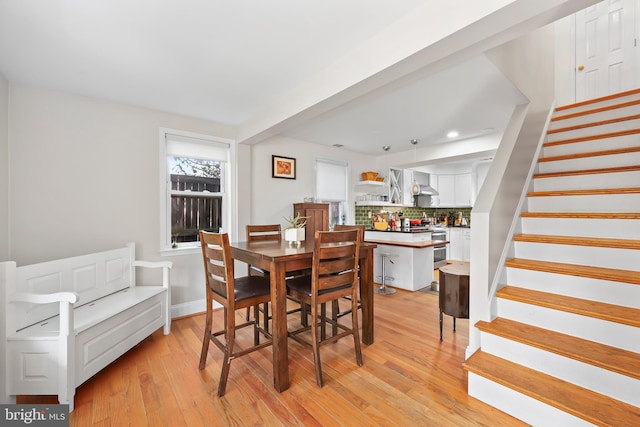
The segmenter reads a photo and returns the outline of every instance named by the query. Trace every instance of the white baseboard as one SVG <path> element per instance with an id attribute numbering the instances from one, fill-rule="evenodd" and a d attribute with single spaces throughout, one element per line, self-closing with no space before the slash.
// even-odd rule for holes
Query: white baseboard
<path id="1" fill-rule="evenodd" d="M 204 299 L 189 302 L 176 305 L 172 305 L 171 310 L 171 319 L 176 318 L 204 312 L 206 311 L 206 300 Z"/>
<path id="2" fill-rule="evenodd" d="M 171 317 L 172 319 L 195 314 L 204 313 L 206 310 L 206 299 L 201 299 L 199 300 L 193 301 L 176 305 L 172 305 L 171 310 Z M 222 307 L 220 304 L 214 301 L 213 304 L 213 309 Z"/>

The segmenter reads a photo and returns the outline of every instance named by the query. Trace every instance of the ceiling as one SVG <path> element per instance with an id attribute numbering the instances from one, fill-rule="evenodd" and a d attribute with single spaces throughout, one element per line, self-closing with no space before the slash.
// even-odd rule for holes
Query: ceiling
<path id="1" fill-rule="evenodd" d="M 500 132 L 504 129 L 516 105 L 526 102 L 526 98 L 515 88 L 485 56 L 481 55 L 433 75 L 409 81 L 396 82 L 392 88 L 382 88 L 283 133 L 288 136 L 324 145 L 341 144 L 346 149 L 367 154 L 380 155 L 384 153 L 383 146 L 390 146 L 388 153 L 413 150 L 412 139 L 417 139 L 419 146 L 475 137 L 486 134 Z M 452 138 L 446 137 L 450 131 L 456 131 L 459 136 Z"/>
<path id="2" fill-rule="evenodd" d="M 300 85 L 310 76 L 318 73 L 425 4 L 425 0 L 306 0 L 233 1 L 211 0 L 190 0 L 186 3 L 167 0 L 31 0 L 0 0 L 0 72 L 10 81 L 78 95 L 155 109 L 236 126 L 250 122 L 283 94 Z M 283 131 L 283 135 L 325 145 L 342 144 L 345 149 L 373 155 L 383 154 L 381 146 L 389 144 L 391 152 L 413 149 L 408 140 L 416 138 L 423 143 L 442 143 L 448 130 L 458 130 L 461 139 L 502 130 L 515 104 L 523 102 L 524 98 L 483 55 L 436 74 L 394 82 Z"/>

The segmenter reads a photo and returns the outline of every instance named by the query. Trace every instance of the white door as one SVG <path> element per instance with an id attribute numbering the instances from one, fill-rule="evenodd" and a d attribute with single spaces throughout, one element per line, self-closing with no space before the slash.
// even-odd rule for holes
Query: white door
<path id="1" fill-rule="evenodd" d="M 636 37 L 636 6 L 637 0 L 605 0 L 576 13 L 576 102 L 637 88 L 640 84 L 640 72 L 638 56 L 638 41 Z"/>

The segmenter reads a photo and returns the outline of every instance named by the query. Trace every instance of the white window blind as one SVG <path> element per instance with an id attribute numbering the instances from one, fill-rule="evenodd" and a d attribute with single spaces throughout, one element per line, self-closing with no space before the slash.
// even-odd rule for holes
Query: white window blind
<path id="1" fill-rule="evenodd" d="M 222 161 L 228 161 L 230 145 L 229 144 L 213 141 L 166 133 L 166 155 L 171 156 L 184 157 L 202 159 L 208 159 Z"/>
<path id="2" fill-rule="evenodd" d="M 316 199 L 327 201 L 347 201 L 348 195 L 348 176 L 349 164 L 345 162 L 321 159 L 316 159 Z"/>

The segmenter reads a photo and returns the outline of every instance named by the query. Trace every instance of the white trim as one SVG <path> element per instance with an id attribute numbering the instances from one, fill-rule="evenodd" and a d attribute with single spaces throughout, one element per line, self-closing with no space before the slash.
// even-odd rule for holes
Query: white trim
<path id="1" fill-rule="evenodd" d="M 206 310 L 206 299 L 202 299 L 198 300 L 174 305 L 171 308 L 171 319 L 200 313 L 204 313 Z"/>

